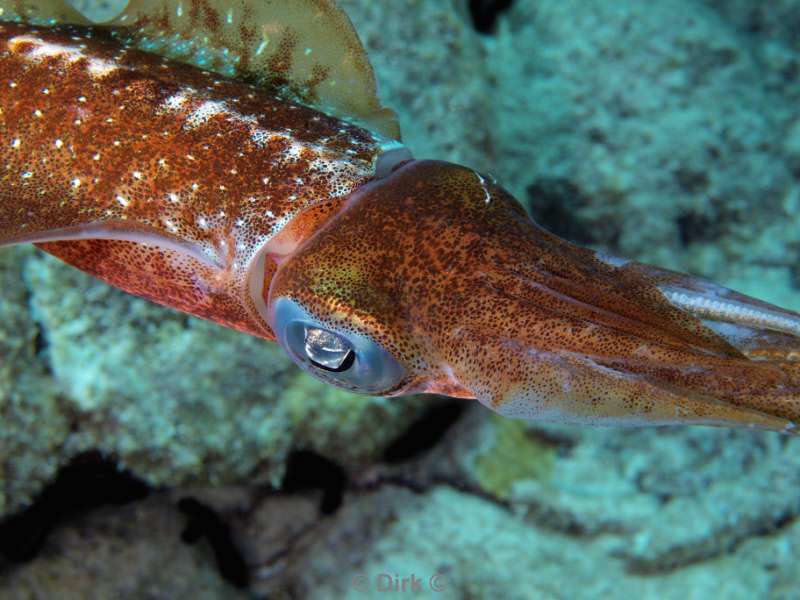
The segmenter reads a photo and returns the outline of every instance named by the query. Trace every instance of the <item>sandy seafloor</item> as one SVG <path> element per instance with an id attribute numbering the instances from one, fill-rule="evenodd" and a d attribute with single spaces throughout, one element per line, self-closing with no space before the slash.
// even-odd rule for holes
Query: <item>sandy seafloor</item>
<path id="1" fill-rule="evenodd" d="M 94 449 L 151 487 L 148 499 L 84 513 L 61 522 L 32 561 L 17 563 L 0 560 L 0 598 L 266 598 L 607 599 L 800 598 L 800 440 L 771 433 L 708 428 L 591 428 L 506 421 L 470 402 L 432 446 L 389 461 L 398 438 L 421 447 L 424 428 L 402 437 L 429 406 L 456 415 L 450 405 L 434 398 L 368 399 L 326 388 L 294 370 L 277 347 L 127 296 L 29 248 L 0 249 L 0 516 L 22 515 L 64 465 Z M 550 230 L 603 251 L 701 275 L 785 307 L 800 310 L 800 0 L 707 0 L 515 0 L 488 35 L 476 33 L 463 0 L 343 0 L 373 60 L 384 101 L 399 112 L 405 141 L 417 157 L 452 160 L 494 175 Z M 214 509 L 229 526 L 228 545 L 180 542 L 185 516 L 174 503 L 187 495 Z M 319 492 L 286 482 L 335 471 L 343 497 L 337 510 L 320 515 Z M 236 589 L 220 578 L 212 548 L 239 556 L 250 572 L 250 586 Z M 30 531 L 12 528 L 0 526 L 0 547 L 14 546 Z M 335 464 L 319 469 L 313 459 L 286 469 L 298 449 Z M 88 478 L 101 495 L 107 480 Z"/>

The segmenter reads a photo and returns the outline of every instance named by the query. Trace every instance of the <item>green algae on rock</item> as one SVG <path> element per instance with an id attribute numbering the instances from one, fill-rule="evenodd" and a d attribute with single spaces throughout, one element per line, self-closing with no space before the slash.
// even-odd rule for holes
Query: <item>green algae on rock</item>
<path id="1" fill-rule="evenodd" d="M 480 487 L 490 494 L 502 499 L 509 498 L 514 484 L 520 480 L 535 479 L 542 480 L 551 476 L 555 465 L 556 448 L 551 444 L 546 444 L 537 439 L 525 424 L 519 421 L 514 421 L 493 417 L 488 420 L 493 425 L 489 429 L 489 439 L 481 450 L 476 451 L 474 473 Z"/>

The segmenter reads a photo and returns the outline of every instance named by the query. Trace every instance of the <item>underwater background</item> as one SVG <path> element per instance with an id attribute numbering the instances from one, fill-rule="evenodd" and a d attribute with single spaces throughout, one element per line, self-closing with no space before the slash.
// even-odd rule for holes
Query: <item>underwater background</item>
<path id="1" fill-rule="evenodd" d="M 723 598 L 800 599 L 800 440 L 772 433 L 699 427 L 595 428 L 517 422 L 497 417 L 476 403 L 426 397 L 384 399 L 355 396 L 314 381 L 294 368 L 279 347 L 126 295 L 28 246 L 0 250 L 0 598 L 381 598 L 385 596 L 446 599 Z M 372 59 L 384 104 L 398 111 L 405 142 L 417 157 L 450 160 L 494 175 L 547 229 L 586 246 L 698 275 L 784 307 L 800 311 L 800 0 L 511 0 L 341 0 Z"/>

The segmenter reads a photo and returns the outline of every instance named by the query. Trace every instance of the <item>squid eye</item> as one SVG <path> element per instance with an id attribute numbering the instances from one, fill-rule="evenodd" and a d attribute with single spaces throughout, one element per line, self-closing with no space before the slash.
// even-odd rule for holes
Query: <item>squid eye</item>
<path id="1" fill-rule="evenodd" d="M 305 352 L 312 364 L 322 369 L 334 372 L 344 372 L 354 364 L 355 354 L 350 344 L 342 337 L 332 332 L 317 327 L 305 326 Z"/>
<path id="2" fill-rule="evenodd" d="M 271 325 L 279 343 L 300 367 L 323 380 L 353 391 L 377 395 L 395 390 L 404 379 L 405 370 L 389 353 L 367 336 L 349 331 L 339 331 L 321 322 L 290 298 L 280 297 L 272 302 L 270 308 Z"/>

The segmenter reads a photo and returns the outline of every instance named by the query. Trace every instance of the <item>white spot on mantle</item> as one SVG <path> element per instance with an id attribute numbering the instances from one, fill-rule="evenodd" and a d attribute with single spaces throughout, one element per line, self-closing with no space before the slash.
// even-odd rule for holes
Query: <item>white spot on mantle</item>
<path id="1" fill-rule="evenodd" d="M 82 46 L 71 46 L 47 42 L 40 38 L 29 35 L 20 35 L 12 38 L 8 41 L 8 45 L 12 52 L 20 52 L 19 46 L 26 47 L 31 44 L 32 48 L 23 55 L 32 62 L 40 62 L 48 58 L 59 58 L 69 65 L 83 59 L 87 60 L 87 71 L 91 77 L 96 78 L 103 77 L 118 69 L 118 66 L 111 62 L 100 59 L 88 57 L 82 50 Z"/>

